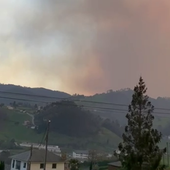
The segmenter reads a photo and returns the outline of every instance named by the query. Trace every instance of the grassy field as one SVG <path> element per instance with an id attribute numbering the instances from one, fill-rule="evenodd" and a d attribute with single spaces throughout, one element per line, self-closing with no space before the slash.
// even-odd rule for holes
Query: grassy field
<path id="1" fill-rule="evenodd" d="M 95 149 L 103 151 L 107 151 L 109 152 L 111 148 L 113 148 L 112 153 L 114 149 L 117 148 L 118 144 L 121 140 L 121 139 L 110 131 L 104 128 L 102 128 L 100 132 L 97 134 L 93 136 L 86 138 L 79 138 L 69 137 L 64 135 L 56 134 L 52 134 L 52 132 L 49 136 L 49 139 L 50 143 L 54 144 L 58 144 L 60 146 L 67 146 L 67 150 L 68 149 L 72 150 L 72 146 L 74 146 L 75 144 L 75 148 L 77 143 L 81 148 Z"/>

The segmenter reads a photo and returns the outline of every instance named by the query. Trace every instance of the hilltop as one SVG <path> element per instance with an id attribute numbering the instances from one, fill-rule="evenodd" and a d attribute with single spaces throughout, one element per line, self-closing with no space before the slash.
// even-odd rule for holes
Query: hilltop
<path id="1" fill-rule="evenodd" d="M 128 105 L 130 104 L 133 92 L 131 89 L 123 89 L 116 91 L 110 90 L 104 93 L 92 95 L 92 96 L 77 95 L 75 96 L 74 97 L 75 100 L 78 100 L 77 103 L 86 106 L 84 107 L 89 107 L 90 110 L 94 112 L 93 113 L 97 114 L 104 118 L 108 118 L 112 120 L 116 120 L 122 125 L 124 125 L 126 122 L 125 116 L 128 110 Z M 170 98 L 159 97 L 157 98 L 149 98 L 149 99 L 155 107 L 154 112 L 155 117 L 159 119 L 159 117 L 169 118 L 170 116 Z"/>
<path id="2" fill-rule="evenodd" d="M 24 87 L 11 84 L 0 84 L 0 103 L 8 104 L 14 101 L 18 102 L 27 103 L 38 103 L 42 105 L 43 104 L 49 102 L 53 102 L 59 100 L 63 98 L 67 98 L 71 96 L 70 94 L 64 92 L 51 90 L 50 89 L 40 88 L 36 88 Z"/>

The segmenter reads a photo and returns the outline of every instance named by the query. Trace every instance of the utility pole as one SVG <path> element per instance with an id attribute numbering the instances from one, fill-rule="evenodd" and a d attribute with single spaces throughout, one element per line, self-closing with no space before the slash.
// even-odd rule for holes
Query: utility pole
<path id="1" fill-rule="evenodd" d="M 169 142 L 167 142 L 167 164 L 169 168 Z"/>
<path id="2" fill-rule="evenodd" d="M 32 155 L 33 145 L 31 143 L 30 153 L 29 160 L 27 164 L 27 170 L 30 170 L 31 168 L 31 159 Z"/>
<path id="3" fill-rule="evenodd" d="M 165 165 L 165 161 L 164 154 L 163 155 L 163 165 Z"/>
<path id="4" fill-rule="evenodd" d="M 46 170 L 47 154 L 48 146 L 48 138 L 49 132 L 49 128 L 51 121 L 49 120 L 47 125 L 47 129 L 45 141 L 46 141 L 45 148 L 45 155 L 44 166 L 44 170 Z"/>

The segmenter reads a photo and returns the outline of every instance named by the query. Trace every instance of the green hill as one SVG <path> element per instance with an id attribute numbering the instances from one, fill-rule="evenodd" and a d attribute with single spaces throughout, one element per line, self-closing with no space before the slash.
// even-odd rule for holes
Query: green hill
<path id="1" fill-rule="evenodd" d="M 57 133 L 53 132 L 50 132 L 49 137 L 49 144 L 53 144 L 58 145 L 62 148 L 67 150 L 78 149 L 87 149 L 85 148 L 103 150 L 108 150 L 108 151 L 113 148 L 116 148 L 121 139 L 116 135 L 112 132 L 105 128 L 101 128 L 95 135 L 93 135 L 86 137 L 74 137 Z M 22 113 L 18 110 L 10 110 L 5 107 L 1 107 L 0 110 L 1 113 L 4 113 L 8 116 L 4 119 L 6 120 L 1 120 L 2 127 L 1 125 L 0 141 L 10 141 L 11 139 L 15 139 L 15 141 L 20 142 L 31 142 L 40 143 L 44 134 L 44 133 L 39 134 L 34 130 L 30 129 L 23 125 L 24 121 L 31 121 L 31 117 L 26 114 L 27 113 Z"/>

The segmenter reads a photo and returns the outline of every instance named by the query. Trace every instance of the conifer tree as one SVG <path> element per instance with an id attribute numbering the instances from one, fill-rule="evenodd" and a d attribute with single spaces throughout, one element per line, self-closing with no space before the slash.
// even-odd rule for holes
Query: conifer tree
<path id="1" fill-rule="evenodd" d="M 161 163 L 162 156 L 166 151 L 166 149 L 160 149 L 158 145 L 161 140 L 162 136 L 162 135 L 158 130 L 153 128 L 153 123 L 154 117 L 152 114 L 154 110 L 154 108 L 146 94 L 147 89 L 142 77 L 140 77 L 138 85 L 134 87 L 134 92 L 132 96 L 132 100 L 130 105 L 129 106 L 129 110 L 126 116 L 126 117 L 128 121 L 124 134 L 122 135 L 123 139 L 123 142 L 119 144 L 118 148 L 120 152 L 120 154 L 116 154 L 121 162 L 123 167 L 124 168 L 128 170 L 140 170 L 144 169 L 151 170 L 157 170 L 164 169 L 165 165 L 160 165 Z"/>
<path id="2" fill-rule="evenodd" d="M 0 161 L 0 170 L 5 170 L 5 163 L 2 161 Z"/>

